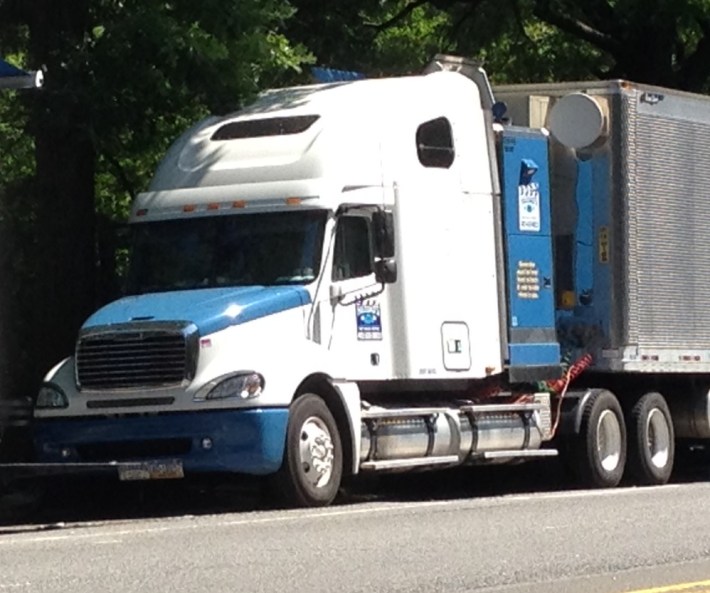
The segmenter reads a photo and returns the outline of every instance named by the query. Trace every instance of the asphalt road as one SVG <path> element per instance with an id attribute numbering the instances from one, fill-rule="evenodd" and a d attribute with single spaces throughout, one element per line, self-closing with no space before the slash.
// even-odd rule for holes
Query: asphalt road
<path id="1" fill-rule="evenodd" d="M 217 592 L 276 592 L 297 590 L 306 593 L 404 592 L 611 593 L 640 590 L 649 593 L 710 591 L 710 483 L 699 481 L 681 482 L 658 488 L 621 488 L 603 491 L 565 490 L 562 485 L 526 487 L 531 476 L 509 469 L 507 473 L 465 472 L 387 480 L 346 499 L 343 504 L 320 510 L 281 510 L 268 508 L 255 490 L 235 499 L 236 489 L 208 487 L 190 490 L 179 483 L 162 483 L 154 489 L 97 488 L 95 484 L 74 485 L 72 501 L 68 491 L 55 490 L 52 520 L 65 516 L 65 522 L 0 527 L 0 592 L 69 591 L 76 593 L 144 591 Z"/>

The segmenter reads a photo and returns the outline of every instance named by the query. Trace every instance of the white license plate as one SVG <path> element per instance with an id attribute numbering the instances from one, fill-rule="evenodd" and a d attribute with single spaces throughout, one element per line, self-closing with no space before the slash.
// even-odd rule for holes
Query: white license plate
<path id="1" fill-rule="evenodd" d="M 182 462 L 178 460 L 166 460 L 164 461 L 153 461 L 129 463 L 123 463 L 118 466 L 118 471 L 119 479 L 123 481 L 152 480 L 163 479 L 179 479 L 184 477 L 184 474 Z"/>

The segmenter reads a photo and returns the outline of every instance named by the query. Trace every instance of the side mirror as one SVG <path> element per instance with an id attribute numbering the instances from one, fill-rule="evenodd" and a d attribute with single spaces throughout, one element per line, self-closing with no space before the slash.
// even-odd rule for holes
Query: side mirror
<path id="1" fill-rule="evenodd" d="M 382 259 L 395 257 L 395 240 L 394 217 L 392 211 L 379 209 L 373 213 L 372 217 L 375 245 L 375 256 Z"/>
<path id="2" fill-rule="evenodd" d="M 374 234 L 375 248 L 375 259 L 374 263 L 375 275 L 378 282 L 385 284 L 395 282 L 397 278 L 397 266 L 395 258 L 395 238 L 394 217 L 391 210 L 378 209 L 373 213 L 372 222 Z"/>
<path id="3" fill-rule="evenodd" d="M 375 277 L 377 281 L 383 284 L 388 284 L 396 282 L 397 278 L 397 266 L 395 258 L 387 258 L 385 259 L 380 259 L 375 261 Z"/>

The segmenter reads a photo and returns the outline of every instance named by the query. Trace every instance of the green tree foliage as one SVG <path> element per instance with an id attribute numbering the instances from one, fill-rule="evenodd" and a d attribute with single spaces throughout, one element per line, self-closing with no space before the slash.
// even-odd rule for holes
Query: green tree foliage
<path id="1" fill-rule="evenodd" d="M 359 52 L 373 63 L 377 63 L 379 51 L 384 58 L 407 47 L 402 44 L 402 34 L 408 30 L 423 34 L 409 47 L 408 56 L 420 58 L 419 49 L 438 39 L 440 51 L 478 58 L 484 62 L 493 79 L 505 82 L 603 78 L 624 78 L 641 82 L 700 92 L 709 90 L 710 66 L 710 2 L 706 0 L 392 0 L 380 2 L 380 11 L 360 11 L 360 30 L 374 32 L 370 22 L 375 19 L 374 37 L 349 34 L 350 38 L 364 40 Z M 332 59 L 332 54 L 321 52 L 317 44 L 311 48 L 320 60 Z M 329 17 L 321 14 L 317 17 L 322 21 Z"/>
<path id="2" fill-rule="evenodd" d="M 12 388 L 33 393 L 43 373 L 57 360 L 71 351 L 78 326 L 93 309 L 111 296 L 115 277 L 116 223 L 126 218 L 133 195 L 144 188 L 162 152 L 183 129 L 208 113 L 233 110 L 264 87 L 308 81 L 306 68 L 310 63 L 365 72 L 372 76 L 418 72 L 438 51 L 481 59 L 495 82 L 604 78 L 616 77 L 706 92 L 710 73 L 710 0 L 363 0 L 325 3 L 315 0 L 0 0 L 0 54 L 20 65 L 47 68 L 47 85 L 44 91 L 0 95 L 0 313 L 0 391 L 7 373 L 20 378 Z"/>
<path id="3" fill-rule="evenodd" d="M 287 23 L 286 34 L 295 42 L 304 44 L 311 50 L 319 65 L 363 72 L 370 76 L 393 75 L 420 71 L 432 56 L 448 46 L 449 18 L 447 13 L 425 2 L 411 2 L 407 0 L 361 0 L 357 2 L 339 2 L 323 3 L 318 0 L 292 0 L 298 16 Z"/>
<path id="4" fill-rule="evenodd" d="M 360 69 L 372 74 L 415 71 L 435 52 L 445 52 L 477 58 L 483 61 L 493 79 L 503 82 L 603 78 L 621 78 L 695 91 L 707 91 L 710 62 L 710 1 L 703 0 L 371 0 L 354 3 L 332 3 L 322 6 L 313 0 L 293 0 L 299 11 L 299 19 L 289 22 L 289 36 L 306 44 L 316 56 L 319 63 L 336 67 Z"/>
<path id="5" fill-rule="evenodd" d="M 30 67 L 43 66 L 47 72 L 46 88 L 35 93 L 7 93 L 0 98 L 0 161 L 3 171 L 0 211 L 2 218 L 2 320 L 2 359 L 17 380 L 4 382 L 6 389 L 34 391 L 42 375 L 62 357 L 71 352 L 78 327 L 92 310 L 110 295 L 113 272 L 114 222 L 125 217 L 134 194 L 144 188 L 156 163 L 170 141 L 187 126 L 208 113 L 234 109 L 264 86 L 278 83 L 291 70 L 298 71 L 310 58 L 304 47 L 289 42 L 280 31 L 294 13 L 288 3 L 277 0 L 70 0 L 0 0 L 0 53 Z"/>

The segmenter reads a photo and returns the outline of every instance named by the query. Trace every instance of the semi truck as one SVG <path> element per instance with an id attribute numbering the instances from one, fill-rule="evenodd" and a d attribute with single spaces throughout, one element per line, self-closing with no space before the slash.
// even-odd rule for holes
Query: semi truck
<path id="1" fill-rule="evenodd" d="M 125 296 L 91 314 L 79 331 L 74 353 L 48 372 L 35 402 L 33 435 L 38 463 L 56 467 L 113 467 L 121 480 L 178 478 L 205 472 L 264 476 L 288 505 L 317 506 L 333 503 L 343 482 L 367 474 L 520 462 L 560 456 L 584 486 L 610 488 L 620 483 L 663 484 L 671 477 L 676 449 L 710 438 L 710 215 L 710 100 L 702 96 L 623 81 L 491 86 L 483 69 L 471 60 L 439 54 L 420 75 L 340 81 L 267 91 L 240 112 L 202 120 L 174 142 L 131 211 L 132 247 Z"/>

